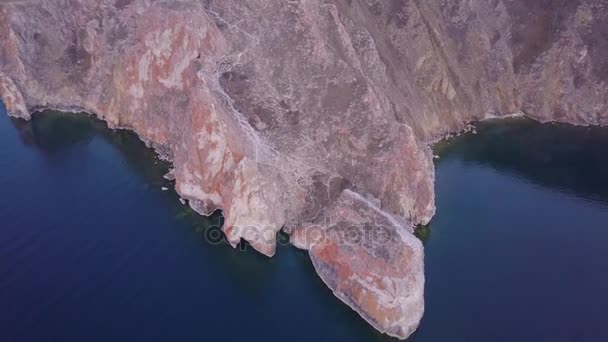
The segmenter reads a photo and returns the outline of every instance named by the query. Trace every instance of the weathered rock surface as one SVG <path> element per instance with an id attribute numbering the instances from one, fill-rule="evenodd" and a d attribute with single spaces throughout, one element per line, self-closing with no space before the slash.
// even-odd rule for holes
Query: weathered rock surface
<path id="1" fill-rule="evenodd" d="M 364 319 L 381 332 L 397 337 L 408 336 L 415 331 L 424 311 L 424 257 L 422 244 L 412 233 L 412 228 L 403 222 L 379 208 L 368 199 L 347 189 L 325 210 L 323 215 L 307 226 L 298 228 L 292 233 L 292 241 L 295 246 L 308 250 L 316 271 L 335 295 L 360 314 Z"/>
<path id="2" fill-rule="evenodd" d="M 501 0 L 485 1 L 439 0 L 248 0 L 0 0 L 0 93 L 11 115 L 28 118 L 33 111 L 47 108 L 94 113 L 112 126 L 131 129 L 175 164 L 176 189 L 202 215 L 223 209 L 226 236 L 234 246 L 244 238 L 262 253 L 274 255 L 276 234 L 282 227 L 293 234 L 294 243 L 309 250 L 316 268 L 333 292 L 378 329 L 404 339 L 414 330 L 423 312 L 422 250 L 411 234 L 411 225 L 429 222 L 434 213 L 434 170 L 428 142 L 464 127 L 470 121 L 520 112 L 538 120 L 601 125 L 608 124 L 608 4 L 603 0 Z M 302 241 L 308 229 L 328 219 L 342 226 L 376 227 L 394 237 L 383 246 L 332 239 L 317 243 Z"/>

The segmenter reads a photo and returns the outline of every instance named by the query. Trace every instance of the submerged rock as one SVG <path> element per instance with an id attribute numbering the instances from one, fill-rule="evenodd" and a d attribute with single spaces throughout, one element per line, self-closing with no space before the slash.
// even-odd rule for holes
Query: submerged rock
<path id="1" fill-rule="evenodd" d="M 433 156 L 426 143 L 466 128 L 471 121 L 522 113 L 539 120 L 589 124 L 607 124 L 608 42 L 608 7 L 603 0 L 551 0 L 540 3 L 526 0 L 500 0 L 492 2 L 393 0 L 310 0 L 306 1 L 242 0 L 27 0 L 0 2 L 0 94 L 11 115 L 28 119 L 33 111 L 47 108 L 94 113 L 113 127 L 130 128 L 175 166 L 169 178 L 175 178 L 177 193 L 203 216 L 221 208 L 225 217 L 224 232 L 235 247 L 243 238 L 264 255 L 274 255 L 278 230 L 294 231 L 293 242 L 309 251 L 318 272 L 338 296 L 378 329 L 403 339 L 415 329 L 423 311 L 422 249 L 411 233 L 411 225 L 428 223 L 435 213 Z M 321 243 L 302 243 L 300 238 L 325 219 L 367 227 L 383 226 L 394 238 L 384 245 L 342 244 L 330 239 Z"/>

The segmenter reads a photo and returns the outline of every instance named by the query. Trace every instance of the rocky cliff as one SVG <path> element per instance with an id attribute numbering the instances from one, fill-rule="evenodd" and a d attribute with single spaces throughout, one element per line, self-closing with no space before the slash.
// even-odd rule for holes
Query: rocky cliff
<path id="1" fill-rule="evenodd" d="M 608 124 L 608 5 L 605 0 L 494 0 L 490 1 L 422 0 L 7 0 L 0 2 L 0 93 L 11 115 L 28 119 L 33 111 L 48 108 L 95 113 L 112 127 L 131 129 L 173 163 L 177 191 L 203 216 L 221 208 L 226 219 L 223 231 L 234 246 L 244 239 L 263 254 L 273 256 L 277 232 L 282 229 L 291 234 L 294 245 L 307 249 L 319 274 L 335 294 L 381 332 L 404 339 L 415 330 L 423 313 L 423 249 L 411 233 L 415 224 L 428 224 L 434 213 L 434 169 L 428 143 L 477 120 L 520 112 L 538 120 L 601 125 Z"/>

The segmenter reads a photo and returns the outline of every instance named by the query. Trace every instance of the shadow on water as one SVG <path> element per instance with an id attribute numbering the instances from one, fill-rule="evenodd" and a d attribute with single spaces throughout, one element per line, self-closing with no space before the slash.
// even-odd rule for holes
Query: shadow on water
<path id="1" fill-rule="evenodd" d="M 427 244 L 431 237 L 432 232 L 431 230 L 431 226 L 430 224 L 428 225 L 418 226 L 415 228 L 414 235 L 425 245 Z"/>
<path id="2" fill-rule="evenodd" d="M 435 163 L 438 171 L 445 162 L 459 160 L 468 165 L 477 165 L 486 166 L 512 175 L 516 175 L 534 184 L 589 200 L 608 204 L 608 159 L 606 155 L 606 146 L 608 146 L 608 129 L 599 127 L 587 127 L 556 123 L 545 124 L 526 118 L 513 118 L 509 119 L 484 121 L 476 124 L 476 134 L 467 133 L 433 145 L 434 153 L 441 158 Z M 416 235 L 425 245 L 432 238 L 431 225 L 417 227 Z"/>
<path id="3" fill-rule="evenodd" d="M 478 123 L 477 128 L 478 134 L 466 134 L 448 141 L 437 144 L 434 148 L 436 154 L 440 155 L 439 166 L 444 159 L 460 159 L 467 163 L 484 165 L 518 175 L 538 185 L 572 194 L 586 199 L 608 203 L 608 166 L 608 158 L 606 158 L 606 146 L 608 146 L 608 129 L 595 127 L 585 127 L 554 123 L 550 124 L 542 124 L 526 118 L 515 118 L 504 120 L 494 120 Z"/>
<path id="4" fill-rule="evenodd" d="M 94 127 L 96 122 L 82 115 L 70 115 L 74 118 L 68 118 L 68 114 L 64 114 L 57 112 L 52 113 L 48 112 L 49 115 L 45 114 L 35 113 L 31 121 L 11 117 L 10 119 L 12 124 L 19 133 L 21 140 L 25 145 L 36 148 L 43 152 L 48 153 L 58 152 L 73 145 L 80 144 L 85 144 L 91 141 L 95 134 Z"/>
<path id="5" fill-rule="evenodd" d="M 48 110 L 43 112 L 34 113 L 30 121 L 11 117 L 11 122 L 18 132 L 23 143 L 28 146 L 34 147 L 38 150 L 49 154 L 60 153 L 75 146 L 88 144 L 97 136 L 102 138 L 122 153 L 129 166 L 147 181 L 154 183 L 152 184 L 169 183 L 162 177 L 169 171 L 170 163 L 159 159 L 155 151 L 147 147 L 132 131 L 124 130 L 112 130 L 108 128 L 105 122 L 85 113 L 74 114 Z"/>

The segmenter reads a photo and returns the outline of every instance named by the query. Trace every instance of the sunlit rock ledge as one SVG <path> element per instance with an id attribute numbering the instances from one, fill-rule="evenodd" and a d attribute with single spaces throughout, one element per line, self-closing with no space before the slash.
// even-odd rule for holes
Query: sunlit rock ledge
<path id="1" fill-rule="evenodd" d="M 309 251 L 317 272 L 334 293 L 378 330 L 403 339 L 415 330 L 423 313 L 423 250 L 412 234 L 413 225 L 429 223 L 434 214 L 434 168 L 428 143 L 467 126 L 468 122 L 520 112 L 538 120 L 607 125 L 608 33 L 608 7 L 603 0 L 553 0 L 540 3 L 524 0 L 502 0 L 491 2 L 392 0 L 313 0 L 291 1 L 267 0 L 172 0 L 27 0 L 0 2 L 0 94 L 11 115 L 28 119 L 33 111 L 46 108 L 93 113 L 113 127 L 129 128 L 173 162 L 177 191 L 203 216 L 221 208 L 225 217 L 224 233 L 234 246 L 244 239 L 268 257 L 275 254 L 276 233 L 282 228 L 291 233 L 294 244 Z M 325 228 L 339 232 L 349 227 L 386 232 L 391 239 L 380 245 L 364 240 L 308 240 L 309 229 L 328 219 L 335 223 Z"/>

